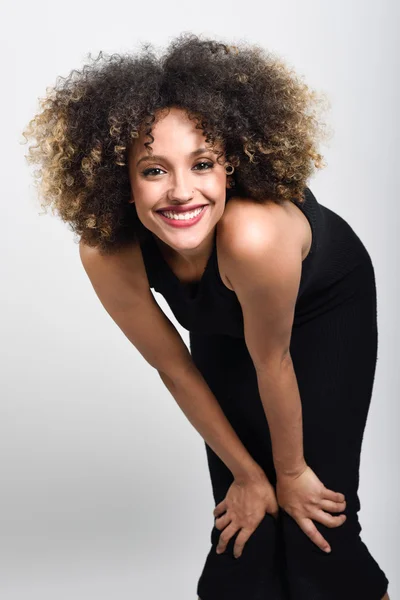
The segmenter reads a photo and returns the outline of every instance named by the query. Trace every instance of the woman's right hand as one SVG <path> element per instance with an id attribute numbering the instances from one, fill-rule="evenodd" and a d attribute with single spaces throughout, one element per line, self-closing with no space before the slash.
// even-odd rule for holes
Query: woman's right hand
<path id="1" fill-rule="evenodd" d="M 220 502 L 213 511 L 216 518 L 215 525 L 217 529 L 222 530 L 217 547 L 217 553 L 224 552 L 229 540 L 240 530 L 234 545 L 234 557 L 239 558 L 243 551 L 243 547 L 268 512 L 277 520 L 279 509 L 274 488 L 265 475 L 261 475 L 257 480 L 240 481 L 234 480 L 227 492 L 225 499 Z"/>
<path id="2" fill-rule="evenodd" d="M 317 521 L 330 528 L 341 526 L 346 521 L 346 515 L 332 516 L 327 512 L 342 512 L 347 508 L 344 494 L 333 491 L 325 487 L 311 468 L 307 465 L 301 473 L 293 476 L 277 475 L 276 495 L 279 506 L 285 510 L 297 523 L 306 535 L 322 550 L 330 552 L 330 546 L 316 527 L 312 520 Z"/>

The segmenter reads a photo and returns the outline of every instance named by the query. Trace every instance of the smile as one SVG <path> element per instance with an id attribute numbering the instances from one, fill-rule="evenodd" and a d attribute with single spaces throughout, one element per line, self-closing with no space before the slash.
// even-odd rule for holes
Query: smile
<path id="1" fill-rule="evenodd" d="M 164 211 L 158 211 L 157 214 L 159 214 L 162 219 L 170 225 L 176 227 L 184 227 L 191 226 L 197 223 L 201 218 L 209 205 L 204 206 L 193 210 L 184 212 Z"/>

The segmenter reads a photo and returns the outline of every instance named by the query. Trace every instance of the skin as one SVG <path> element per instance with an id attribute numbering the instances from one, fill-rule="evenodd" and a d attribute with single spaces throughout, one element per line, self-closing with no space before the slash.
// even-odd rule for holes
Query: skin
<path id="1" fill-rule="evenodd" d="M 218 251 L 221 276 L 226 286 L 237 292 L 246 316 L 252 314 L 261 315 L 261 304 L 273 306 L 272 300 L 266 304 L 262 287 L 256 291 L 244 283 L 247 273 L 254 275 L 254 281 L 262 281 L 266 289 L 274 289 L 274 279 L 269 279 L 260 271 L 270 250 L 271 265 L 275 255 L 293 255 L 292 272 L 299 267 L 310 249 L 311 237 L 308 221 L 301 211 L 290 202 L 283 205 L 252 205 L 233 198 L 225 207 L 226 193 L 230 177 L 225 173 L 224 162 L 216 163 L 216 154 L 207 149 L 194 156 L 192 151 L 205 147 L 204 135 L 187 116 L 185 112 L 176 107 L 159 114 L 159 118 L 153 125 L 153 152 L 158 158 L 150 157 L 143 143 L 149 139 L 142 134 L 134 141 L 128 155 L 128 164 L 131 189 L 131 202 L 135 202 L 138 216 L 142 222 L 154 235 L 166 260 L 181 281 L 199 280 L 212 250 L 214 229 L 218 223 L 219 232 Z M 290 437 L 286 436 L 282 423 L 275 426 L 275 439 L 281 438 L 281 448 L 289 448 L 293 453 L 285 455 L 281 452 L 282 475 L 279 479 L 279 504 L 293 516 L 306 534 L 323 549 L 327 543 L 312 523 L 312 518 L 330 527 L 341 526 L 346 516 L 333 517 L 326 512 L 342 512 L 346 505 L 342 494 L 327 489 L 304 461 L 300 448 L 301 435 L 293 436 L 293 428 L 289 427 Z M 235 546 L 235 555 L 239 557 L 247 540 L 256 528 L 266 512 L 276 515 L 278 506 L 276 497 L 272 498 L 269 481 L 258 476 L 244 480 L 235 480 L 226 497 L 215 509 L 216 525 L 222 531 L 217 549 L 224 551 L 230 538 L 240 529 Z M 287 390 L 294 396 L 293 378 L 288 367 L 282 368 L 290 326 L 289 312 L 297 291 L 293 284 L 291 289 L 279 295 L 288 303 L 279 307 L 283 317 L 277 320 L 282 324 L 273 328 L 278 316 L 278 307 L 272 317 L 268 336 L 259 335 L 259 326 L 256 322 L 247 341 L 261 379 L 261 374 L 268 392 Z M 168 225 L 155 211 L 170 205 L 186 205 L 207 204 L 207 210 L 196 226 L 177 229 Z M 271 236 L 269 247 L 256 247 L 250 242 L 258 236 L 253 227 L 254 222 L 262 222 L 262 227 L 273 226 L 280 235 Z M 286 406 L 285 418 L 291 423 L 300 420 L 298 405 Z M 247 233 L 239 236 L 237 227 L 246 229 L 246 216 L 252 211 L 253 220 Z M 277 370 L 267 372 L 262 368 L 266 357 L 277 366 Z M 282 253 L 282 230 L 292 246 Z M 262 346 L 261 340 L 276 340 L 275 348 Z M 273 409 L 269 408 L 266 412 L 272 424 L 274 417 Z M 239 263 L 245 266 L 245 274 L 233 266 Z M 244 242 L 236 246 L 231 242 L 240 239 Z M 296 469 L 286 469 L 289 464 L 295 465 Z M 148 157 L 145 161 L 137 162 L 144 157 Z"/>

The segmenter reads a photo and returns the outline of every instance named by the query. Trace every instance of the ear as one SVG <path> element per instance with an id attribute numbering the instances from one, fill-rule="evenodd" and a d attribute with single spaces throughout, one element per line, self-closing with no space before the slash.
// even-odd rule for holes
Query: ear
<path id="1" fill-rule="evenodd" d="M 131 196 L 129 200 L 128 199 L 128 203 L 134 203 L 135 201 L 132 193 Z"/>

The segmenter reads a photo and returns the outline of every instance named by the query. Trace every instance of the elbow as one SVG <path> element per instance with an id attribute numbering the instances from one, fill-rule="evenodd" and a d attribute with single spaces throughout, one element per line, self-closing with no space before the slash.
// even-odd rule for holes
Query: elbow
<path id="1" fill-rule="evenodd" d="M 292 361 L 289 349 L 283 349 L 285 350 L 260 358 L 253 358 L 253 363 L 257 374 L 274 373 L 281 372 L 281 370 L 286 368 L 288 365 L 292 365 Z"/>
<path id="2" fill-rule="evenodd" d="M 166 368 L 156 368 L 159 375 L 164 384 L 169 388 L 181 385 L 193 371 L 196 368 L 193 362 L 190 360 L 187 362 L 182 362 L 178 365 L 169 366 Z"/>

